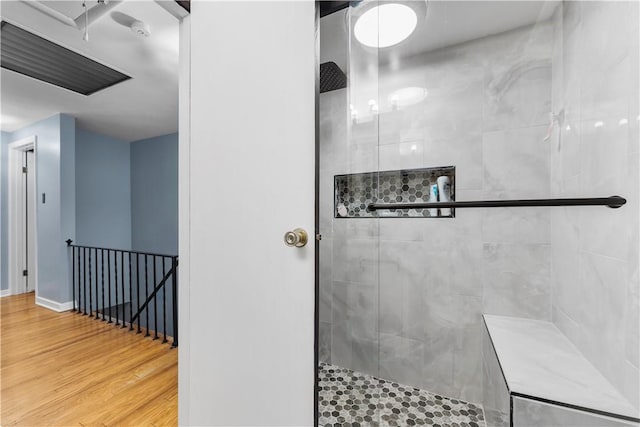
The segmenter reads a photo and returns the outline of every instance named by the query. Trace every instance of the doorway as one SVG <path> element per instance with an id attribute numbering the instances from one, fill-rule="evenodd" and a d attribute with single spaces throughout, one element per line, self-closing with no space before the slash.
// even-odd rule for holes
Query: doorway
<path id="1" fill-rule="evenodd" d="M 9 145 L 9 197 L 8 201 L 9 219 L 9 287 L 11 294 L 18 294 L 37 291 L 37 208 L 36 197 L 37 193 L 36 174 L 36 137 L 32 136 L 15 142 Z"/>
<path id="2" fill-rule="evenodd" d="M 36 229 L 35 216 L 36 207 L 35 198 L 35 151 L 33 148 L 23 152 L 23 189 L 22 194 L 25 201 L 23 214 L 21 220 L 23 227 L 22 239 L 24 243 L 23 276 L 24 283 L 23 284 L 25 292 L 31 292 L 35 291 L 35 277 L 33 273 L 35 270 L 35 252 L 36 246 L 35 233 Z"/>

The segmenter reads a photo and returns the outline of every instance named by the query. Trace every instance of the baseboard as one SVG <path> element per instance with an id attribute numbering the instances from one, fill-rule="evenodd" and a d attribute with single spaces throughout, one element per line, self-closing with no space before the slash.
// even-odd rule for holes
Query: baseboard
<path id="1" fill-rule="evenodd" d="M 73 307 L 73 302 L 69 301 L 64 303 L 60 303 L 41 297 L 36 297 L 35 303 L 38 305 L 57 312 L 62 312 L 71 310 Z"/>
<path id="2" fill-rule="evenodd" d="M 6 289 L 4 290 L 0 290 L 0 297 L 4 297 L 9 296 L 11 295 L 11 291 L 10 289 Z"/>

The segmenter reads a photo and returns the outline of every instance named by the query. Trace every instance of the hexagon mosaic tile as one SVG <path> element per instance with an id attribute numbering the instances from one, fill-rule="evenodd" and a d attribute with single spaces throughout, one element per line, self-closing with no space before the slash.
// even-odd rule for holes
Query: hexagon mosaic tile
<path id="1" fill-rule="evenodd" d="M 438 427 L 485 427 L 484 414 L 481 406 L 455 399 L 448 398 L 429 392 L 329 364 L 321 363 L 319 367 L 319 426 L 331 427 L 384 426 L 409 426 L 422 425 Z"/>
<path id="2" fill-rule="evenodd" d="M 445 167 L 363 173 L 358 174 L 338 175 L 334 176 L 334 218 L 408 217 L 453 217 L 454 209 L 447 209 L 451 214 L 444 215 L 439 209 L 420 209 L 384 210 L 372 212 L 367 210 L 367 206 L 372 203 L 423 203 L 430 202 L 430 186 L 435 185 L 438 176 L 449 176 L 451 184 L 452 197 L 455 201 L 455 166 Z"/>

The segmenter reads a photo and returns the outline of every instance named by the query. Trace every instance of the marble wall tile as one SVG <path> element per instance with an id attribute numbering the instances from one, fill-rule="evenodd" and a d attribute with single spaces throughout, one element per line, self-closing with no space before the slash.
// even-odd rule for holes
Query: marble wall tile
<path id="1" fill-rule="evenodd" d="M 378 324 L 379 320 L 378 287 L 365 285 L 353 285 L 349 287 L 349 296 L 348 322 L 351 333 L 355 339 L 364 340 L 377 340 L 379 332 L 379 328 Z"/>
<path id="2" fill-rule="evenodd" d="M 442 138 L 428 136 L 425 141 L 424 152 L 423 156 L 425 165 L 434 166 L 456 166 L 456 190 L 469 189 L 481 189 L 483 176 L 482 162 L 483 152 L 481 132 L 477 131 L 473 131 L 465 134 Z"/>
<path id="3" fill-rule="evenodd" d="M 581 120 L 593 119 L 598 120 L 609 117 L 626 117 L 628 110 L 628 92 L 631 82 L 631 76 L 629 72 L 630 62 L 630 39 L 632 26 L 637 17 L 630 15 L 632 2 L 622 1 L 616 2 L 594 1 L 581 4 L 581 34 L 583 46 L 580 68 L 581 80 Z"/>
<path id="4" fill-rule="evenodd" d="M 629 226 L 633 221 L 633 216 L 634 212 L 630 209 L 606 209 L 588 208 L 577 208 L 572 211 L 577 218 L 579 230 L 579 244 L 581 249 L 587 251 L 619 259 L 626 261 L 630 243 L 632 237 Z M 606 194 L 625 194 L 621 192 L 603 193 Z"/>
<path id="5" fill-rule="evenodd" d="M 548 208 L 503 208 L 501 209 L 486 209 L 482 211 L 482 233 L 483 241 L 489 243 L 528 243 L 549 244 L 551 239 L 550 230 L 550 220 L 551 210 Z"/>
<path id="6" fill-rule="evenodd" d="M 372 142 L 356 143 L 349 143 L 347 155 L 347 160 L 348 158 L 346 169 L 343 173 L 352 173 L 350 174 L 370 172 L 378 170 L 379 166 L 378 159 L 378 147 L 376 143 Z"/>
<path id="7" fill-rule="evenodd" d="M 373 339 L 359 338 L 354 336 L 352 343 L 352 356 L 351 369 L 371 375 L 378 376 L 379 370 L 380 351 L 379 346 L 379 340 L 377 336 Z"/>
<path id="8" fill-rule="evenodd" d="M 389 220 L 379 221 L 379 236 L 380 240 L 385 240 L 389 241 L 393 240 L 406 241 L 423 241 L 424 239 L 423 233 L 421 227 L 416 225 L 430 220 L 419 220 L 415 218 L 396 218 Z"/>
<path id="9" fill-rule="evenodd" d="M 424 163 L 423 158 L 424 147 L 421 139 L 415 141 L 380 145 L 378 150 L 380 170 L 383 171 L 389 170 L 412 169 L 422 168 Z"/>
<path id="10" fill-rule="evenodd" d="M 332 318 L 332 285 L 333 281 L 332 276 L 332 255 L 333 243 L 331 237 L 325 237 L 320 241 L 319 248 L 319 317 L 320 321 L 330 323 Z"/>
<path id="11" fill-rule="evenodd" d="M 376 375 L 378 356 L 377 352 L 378 332 L 377 288 L 373 286 L 341 282 L 333 282 L 333 315 L 331 327 L 331 358 L 332 362 L 344 367 L 359 370 L 365 373 Z"/>
<path id="12" fill-rule="evenodd" d="M 327 92 L 320 95 L 319 102 L 319 115 L 320 119 L 319 128 L 319 138 L 320 162 L 321 176 L 331 175 L 345 169 L 346 154 L 345 150 L 347 146 L 345 143 L 348 137 L 348 110 L 347 93 L 346 89 L 340 89 L 335 91 Z"/>
<path id="13" fill-rule="evenodd" d="M 546 131 L 546 126 L 533 127 L 513 130 L 485 133 L 483 137 L 484 189 L 488 196 L 503 198 L 548 198 L 550 193 L 549 150 L 549 144 L 543 141 Z"/>
<path id="14" fill-rule="evenodd" d="M 450 336 L 443 330 L 439 331 L 432 327 L 429 327 L 424 340 L 424 348 L 423 359 L 421 368 L 418 372 L 421 377 L 421 387 L 428 390 L 448 396 L 457 396 L 454 386 L 454 358 L 455 348 L 454 343 Z"/>
<path id="15" fill-rule="evenodd" d="M 331 327 L 331 359 L 332 363 L 342 367 L 348 367 L 352 366 L 352 341 L 353 341 L 346 322 L 337 322 L 334 320 Z"/>
<path id="16" fill-rule="evenodd" d="M 553 56 L 554 66 L 562 67 L 562 85 L 552 87 L 562 95 L 566 115 L 559 145 L 559 162 L 552 157 L 552 175 L 559 178 L 559 194 L 564 197 L 586 196 L 596 194 L 623 194 L 629 202 L 621 210 L 579 208 L 555 210 L 552 217 L 552 257 L 553 321 L 610 382 L 638 407 L 638 349 L 637 289 L 633 278 L 640 258 L 638 247 L 638 162 L 634 154 L 637 150 L 637 120 L 633 121 L 638 107 L 638 34 L 639 22 L 637 2 L 566 2 L 562 3 L 562 21 L 557 21 L 554 36 L 562 41 L 562 57 Z"/>
<path id="17" fill-rule="evenodd" d="M 583 340 L 582 336 L 584 332 L 582 330 L 580 325 L 576 322 L 559 307 L 554 300 L 554 304 L 552 308 L 552 321 L 558 328 L 567 338 L 573 342 L 579 342 Z"/>
<path id="18" fill-rule="evenodd" d="M 540 402 L 524 398 L 514 397 L 513 402 L 513 425 L 518 427 L 533 426 L 555 426 L 578 427 L 630 427 L 638 424 L 590 413 L 584 411 L 580 411 Z"/>
<path id="19" fill-rule="evenodd" d="M 510 405 L 510 396 L 496 355 L 487 332 L 486 327 L 482 325 L 482 365 L 482 403 L 484 408 L 487 427 L 505 427 L 509 426 Z"/>
<path id="20" fill-rule="evenodd" d="M 380 112 L 379 119 L 379 128 L 378 143 L 382 146 L 389 144 L 396 144 L 409 141 L 422 141 L 424 137 L 424 121 L 425 117 L 423 111 L 424 101 L 414 105 L 393 109 L 389 106 L 385 107 L 385 111 Z M 405 86 L 399 85 L 396 89 L 403 89 Z M 382 79 L 386 79 L 386 76 L 381 76 Z M 385 102 L 384 98 L 381 102 Z"/>
<path id="21" fill-rule="evenodd" d="M 483 308 L 485 314 L 492 314 L 550 320 L 551 316 L 550 261 L 550 247 L 546 245 L 504 244 L 484 244 L 484 259 L 485 267 L 483 273 Z"/>
<path id="22" fill-rule="evenodd" d="M 580 279 L 583 289 L 588 289 L 588 293 L 583 291 L 576 309 L 577 313 L 576 321 L 581 325 L 583 341 L 578 341 L 576 345 L 594 365 L 620 391 L 624 382 L 624 374 L 619 368 L 624 361 L 625 318 L 627 305 L 626 262 L 619 260 L 586 252 L 581 252 L 581 272 Z"/>
<path id="23" fill-rule="evenodd" d="M 605 119 L 586 121 L 581 122 L 580 153 L 581 157 L 580 164 L 580 182 L 582 194 L 614 194 L 621 193 L 624 189 L 626 175 L 628 171 L 627 167 L 628 145 L 628 127 L 619 125 L 619 118 Z"/>
<path id="24" fill-rule="evenodd" d="M 427 279 L 427 275 L 429 263 L 421 242 L 391 241 L 380 241 L 380 331 L 387 333 L 394 334 L 413 339 L 422 340 L 424 336 L 423 314 L 425 309 L 424 294 L 424 289 L 431 285 Z"/>
<path id="25" fill-rule="evenodd" d="M 473 242 L 465 246 L 458 246 L 450 250 L 429 249 L 428 259 L 428 267 L 425 278 L 431 296 L 435 294 L 478 296 L 482 295 L 482 281 L 481 277 L 482 263 L 482 243 Z"/>
<path id="26" fill-rule="evenodd" d="M 318 357 L 320 362 L 331 363 L 331 336 L 332 326 L 330 322 L 322 322 L 322 320 L 319 324 L 319 335 L 318 339 L 319 343 L 318 347 Z"/>
<path id="27" fill-rule="evenodd" d="M 464 400 L 471 402 L 482 402 L 482 358 L 478 356 L 482 355 L 482 322 L 481 317 L 482 313 L 481 302 L 481 298 L 466 298 L 465 305 L 467 309 L 466 313 L 473 313 L 472 321 L 458 330 L 458 336 L 453 361 L 453 386 L 455 391 L 454 395 L 459 396 Z"/>
<path id="28" fill-rule="evenodd" d="M 490 131 L 510 129 L 548 124 L 551 107 L 551 78 L 552 28 L 549 22 L 545 22 L 511 32 L 508 37 L 495 37 L 496 42 L 502 48 L 486 55 L 492 60 L 486 64 L 484 107 L 484 131 Z"/>
<path id="29" fill-rule="evenodd" d="M 581 155 L 580 151 L 581 131 L 582 123 L 577 121 L 571 123 L 562 123 L 559 145 L 560 159 L 560 163 L 558 166 L 560 169 L 561 189 L 564 196 L 570 197 L 575 195 L 567 192 L 568 189 L 566 183 L 567 181 L 581 173 Z"/>
<path id="30" fill-rule="evenodd" d="M 640 419 L 640 369 L 632 364 L 628 359 L 622 364 L 622 369 L 624 372 L 624 382 L 622 386 L 622 393 L 638 411 L 637 415 Z"/>
<path id="31" fill-rule="evenodd" d="M 561 4 L 556 9 L 551 18 L 553 35 L 552 42 L 551 65 L 551 103 L 553 112 L 558 112 L 564 108 L 563 97 L 563 75 L 564 71 L 563 62 L 563 8 Z"/>
<path id="32" fill-rule="evenodd" d="M 334 233 L 333 244 L 333 279 L 338 281 L 368 284 L 373 285 L 378 283 L 378 264 L 379 260 L 378 251 L 378 241 L 369 239 L 355 239 L 340 237 Z M 348 222 L 363 221 L 360 219 Z"/>
<path id="33" fill-rule="evenodd" d="M 563 52 L 562 65 L 563 69 L 562 84 L 561 88 L 563 101 L 563 107 L 565 115 L 564 125 L 572 125 L 580 121 L 581 115 L 580 110 L 581 88 L 582 60 L 584 45 L 581 35 L 582 25 L 581 15 L 583 2 L 577 1 L 563 1 L 561 6 L 563 19 L 560 30 L 555 32 L 562 37 Z"/>
<path id="34" fill-rule="evenodd" d="M 640 209 L 640 167 L 638 166 L 640 159 L 640 152 L 630 156 L 630 170 L 634 172 L 630 174 L 628 185 L 629 189 L 626 194 L 635 194 L 637 197 L 629 197 L 628 202 L 628 207 L 630 211 L 636 213 L 636 218 L 630 221 L 630 226 L 627 227 L 627 233 L 629 236 L 629 242 L 627 254 L 627 277 L 628 287 L 627 300 L 626 335 L 625 341 L 627 361 L 636 368 L 640 368 L 640 222 L 638 213 Z"/>
<path id="35" fill-rule="evenodd" d="M 551 277 L 553 301 L 553 305 L 561 310 L 572 319 L 577 319 L 577 307 L 580 306 L 575 302 L 580 301 L 584 289 L 579 276 L 580 254 L 580 229 L 575 218 L 576 213 L 574 207 L 553 209 L 551 223 Z"/>
<path id="36" fill-rule="evenodd" d="M 376 218 L 359 218 L 356 220 L 352 220 L 341 218 L 333 220 L 333 232 L 335 236 L 339 238 L 352 239 L 377 240 L 379 234 L 380 220 Z M 330 213 L 333 214 L 333 207 Z"/>
<path id="37" fill-rule="evenodd" d="M 334 197 L 334 183 L 333 174 L 327 173 L 321 171 L 319 198 L 320 212 L 320 232 L 324 235 L 330 235 L 332 231 L 334 204 L 335 204 Z"/>
<path id="38" fill-rule="evenodd" d="M 421 341 L 413 340 L 388 334 L 380 333 L 380 369 L 379 374 L 381 378 L 390 380 L 416 387 L 422 386 L 420 377 L 415 374 L 421 371 L 423 357 L 424 345 Z"/>

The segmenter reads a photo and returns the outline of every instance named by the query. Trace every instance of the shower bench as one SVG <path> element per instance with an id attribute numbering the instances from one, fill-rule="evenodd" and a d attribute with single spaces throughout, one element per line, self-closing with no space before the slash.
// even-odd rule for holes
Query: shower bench
<path id="1" fill-rule="evenodd" d="M 484 404 L 487 426 L 530 426 L 621 427 L 638 426 L 638 412 L 580 352 L 553 323 L 529 319 L 490 315 L 484 315 L 484 331 L 483 344 L 484 364 L 483 368 Z"/>

